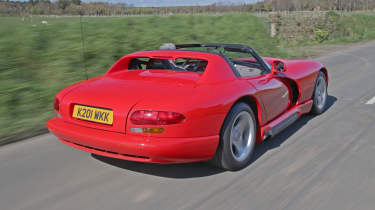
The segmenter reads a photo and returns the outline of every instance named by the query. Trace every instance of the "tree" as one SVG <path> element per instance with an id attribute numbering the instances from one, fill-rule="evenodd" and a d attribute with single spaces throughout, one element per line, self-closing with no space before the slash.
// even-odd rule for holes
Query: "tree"
<path id="1" fill-rule="evenodd" d="M 81 3 L 81 0 L 71 0 L 71 3 L 77 5 L 81 5 L 82 1 Z"/>
<path id="2" fill-rule="evenodd" d="M 56 3 L 60 9 L 65 10 L 71 3 L 71 1 L 69 0 L 57 0 Z"/>

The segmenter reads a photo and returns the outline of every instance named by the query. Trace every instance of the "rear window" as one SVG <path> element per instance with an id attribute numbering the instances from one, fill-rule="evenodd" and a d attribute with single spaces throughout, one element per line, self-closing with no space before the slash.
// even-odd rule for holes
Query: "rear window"
<path id="1" fill-rule="evenodd" d="M 137 58 L 132 58 L 130 61 L 128 68 L 130 70 L 166 70 L 175 71 L 192 72 L 203 73 L 205 70 L 208 63 L 208 61 L 199 59 L 185 58 L 172 59 L 162 58 L 147 58 L 139 57 Z"/>

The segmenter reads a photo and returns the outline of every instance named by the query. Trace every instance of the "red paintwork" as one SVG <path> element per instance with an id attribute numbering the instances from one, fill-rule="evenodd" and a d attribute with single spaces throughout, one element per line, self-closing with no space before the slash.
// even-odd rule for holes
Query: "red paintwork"
<path id="1" fill-rule="evenodd" d="M 316 77 L 320 69 L 326 68 L 318 62 L 310 61 L 283 61 L 288 69 L 284 72 L 272 73 L 250 78 L 237 78 L 227 63 L 220 55 L 201 52 L 181 51 L 150 51 L 133 53 L 122 58 L 112 66 L 106 74 L 68 87 L 61 91 L 56 96 L 60 103 L 59 116 L 47 121 L 47 128 L 64 143 L 85 151 L 101 155 L 135 161 L 163 163 L 178 163 L 208 160 L 214 155 L 219 141 L 219 133 L 225 118 L 231 107 L 243 97 L 247 97 L 255 101 L 257 105 L 258 121 L 258 143 L 262 140 L 267 131 L 292 114 L 296 113 L 300 116 L 310 111 L 312 106 L 312 96 Z M 127 70 L 129 60 L 134 57 L 177 58 L 181 57 L 207 60 L 208 64 L 203 74 L 197 73 L 160 70 Z M 129 119 L 132 113 L 138 110 L 170 111 L 183 114 L 186 118 L 182 123 L 169 125 L 145 126 L 134 125 Z M 113 125 L 105 125 L 76 119 L 71 116 L 75 104 L 80 104 L 113 109 L 114 119 Z M 166 129 L 162 134 L 143 134 L 130 132 L 130 127 L 158 127 Z M 299 92 L 298 101 L 292 104 L 291 81 L 297 85 Z M 281 59 L 265 58 L 268 63 Z"/>
<path id="2" fill-rule="evenodd" d="M 136 160 L 146 162 L 168 163 L 179 162 L 189 162 L 192 160 L 206 160 L 213 156 L 216 150 L 218 135 L 214 136 L 191 138 L 148 137 L 146 136 L 141 136 L 125 135 L 121 133 L 105 131 L 98 129 L 94 129 L 83 126 L 78 126 L 74 124 L 67 123 L 60 119 L 54 118 L 47 122 L 48 128 L 63 142 L 69 145 L 80 149 L 86 151 L 100 155 L 129 160 Z"/>

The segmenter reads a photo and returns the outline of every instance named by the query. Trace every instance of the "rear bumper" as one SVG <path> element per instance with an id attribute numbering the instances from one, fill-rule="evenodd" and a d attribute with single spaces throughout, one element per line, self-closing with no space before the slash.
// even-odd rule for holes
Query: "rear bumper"
<path id="1" fill-rule="evenodd" d="M 47 126 L 50 132 L 57 136 L 63 143 L 81 150 L 104 156 L 134 161 L 158 163 L 178 163 L 193 162 L 209 160 L 215 154 L 219 140 L 219 136 L 187 138 L 167 138 L 126 135 L 126 134 L 90 128 L 69 123 L 59 118 L 53 118 L 47 122 Z"/>

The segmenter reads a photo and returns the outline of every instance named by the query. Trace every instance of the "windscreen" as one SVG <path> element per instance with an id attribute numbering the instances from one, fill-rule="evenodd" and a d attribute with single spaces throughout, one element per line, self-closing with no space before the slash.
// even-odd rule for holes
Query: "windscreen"
<path id="1" fill-rule="evenodd" d="M 128 68 L 130 70 L 166 70 L 173 71 L 190 72 L 203 73 L 205 70 L 208 63 L 206 60 L 197 59 L 189 58 L 179 58 L 175 59 L 159 58 L 153 58 L 137 57 L 131 59 Z"/>

